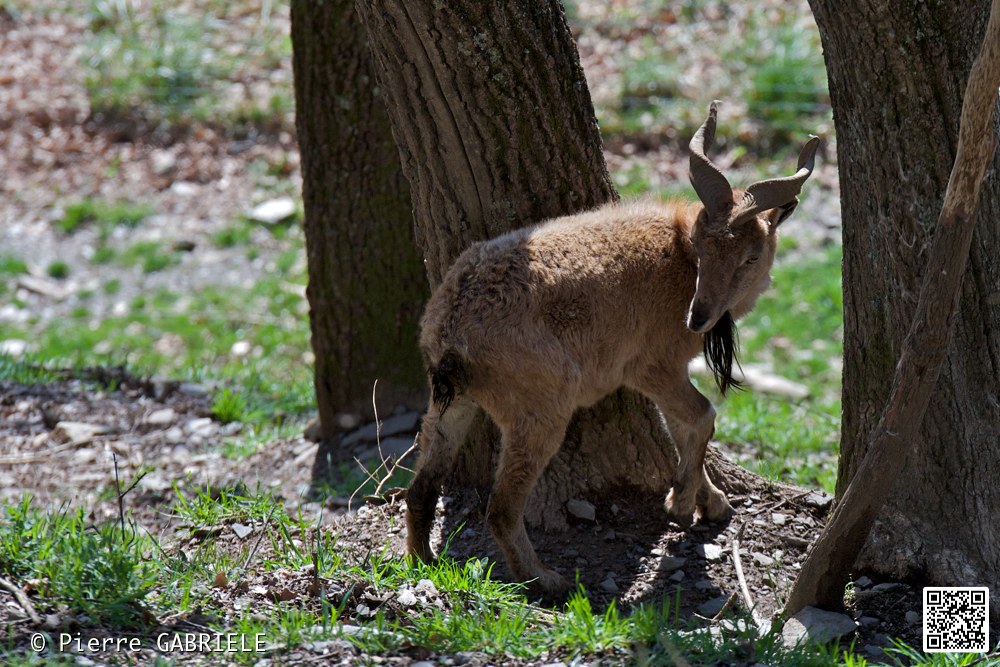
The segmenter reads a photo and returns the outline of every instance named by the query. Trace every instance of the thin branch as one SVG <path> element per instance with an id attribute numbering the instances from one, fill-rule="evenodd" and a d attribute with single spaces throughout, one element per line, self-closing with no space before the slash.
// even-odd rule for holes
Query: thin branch
<path id="1" fill-rule="evenodd" d="M 22 588 L 17 586 L 6 578 L 0 577 L 0 586 L 12 593 L 15 599 L 25 612 L 33 624 L 38 625 L 42 625 L 42 620 Z"/>

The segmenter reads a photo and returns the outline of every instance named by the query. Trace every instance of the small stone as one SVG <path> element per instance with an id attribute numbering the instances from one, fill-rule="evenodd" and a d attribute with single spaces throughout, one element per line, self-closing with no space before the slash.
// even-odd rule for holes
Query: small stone
<path id="1" fill-rule="evenodd" d="M 171 408 L 164 408 L 153 411 L 146 419 L 148 425 L 160 427 L 166 426 L 173 423 L 176 417 L 175 411 Z"/>
<path id="2" fill-rule="evenodd" d="M 884 650 L 882 647 L 872 644 L 865 644 L 864 649 L 865 653 L 874 658 L 879 658 L 884 656 Z"/>
<path id="3" fill-rule="evenodd" d="M 722 556 L 722 547 L 718 545 L 709 543 L 710 544 L 700 544 L 695 547 L 695 553 L 703 558 L 710 561 L 719 560 Z"/>
<path id="4" fill-rule="evenodd" d="M 6 340 L 0 341 L 0 354 L 14 358 L 18 358 L 24 355 L 28 348 L 28 342 L 20 339 L 8 339 Z"/>
<path id="5" fill-rule="evenodd" d="M 910 588 L 907 584 L 899 582 L 885 582 L 873 586 L 871 590 L 878 593 L 897 592 L 906 592 L 910 590 Z"/>
<path id="6" fill-rule="evenodd" d="M 682 557 L 662 556 L 654 569 L 659 572 L 672 572 L 681 568 L 686 564 L 687 559 Z"/>
<path id="7" fill-rule="evenodd" d="M 614 541 L 616 538 L 616 533 L 614 529 L 609 528 L 601 538 L 605 541 Z"/>
<path id="8" fill-rule="evenodd" d="M 774 559 L 767 555 L 759 552 L 753 552 L 751 555 L 752 559 L 758 564 L 764 567 L 771 567 L 774 563 Z"/>
<path id="9" fill-rule="evenodd" d="M 230 350 L 231 355 L 238 358 L 246 357 L 252 351 L 252 346 L 249 341 L 241 340 L 233 343 Z"/>
<path id="10" fill-rule="evenodd" d="M 872 580 L 867 576 L 862 576 L 854 581 L 856 587 L 864 588 L 868 587 L 872 585 Z"/>
<path id="11" fill-rule="evenodd" d="M 111 430 L 108 426 L 88 423 L 67 421 L 59 421 L 53 430 L 53 436 L 60 438 L 75 445 L 81 445 L 90 442 L 95 436 L 109 433 Z"/>
<path id="12" fill-rule="evenodd" d="M 248 217 L 254 221 L 266 224 L 277 224 L 293 216 L 296 211 L 296 203 L 291 197 L 281 197 L 266 201 L 256 206 L 248 213 Z"/>
<path id="13" fill-rule="evenodd" d="M 686 576 L 684 570 L 676 570 L 668 579 L 674 582 L 679 582 L 683 580 Z"/>
<path id="14" fill-rule="evenodd" d="M 439 594 L 434 583 L 428 579 L 420 579 L 415 587 L 415 591 L 427 596 L 436 596 Z"/>
<path id="15" fill-rule="evenodd" d="M 602 590 L 609 593 L 615 593 L 619 591 L 619 588 L 613 577 L 609 576 L 602 581 L 599 585 Z"/>
<path id="16" fill-rule="evenodd" d="M 728 600 L 728 596 L 721 596 L 712 599 L 700 605 L 697 609 L 698 614 L 707 618 L 711 618 L 717 615 L 723 608 Z"/>
<path id="17" fill-rule="evenodd" d="M 252 533 L 253 531 L 252 527 L 239 523 L 232 523 L 231 528 L 238 538 L 242 540 Z"/>
<path id="18" fill-rule="evenodd" d="M 157 175 L 163 175 L 171 171 L 176 167 L 177 159 L 173 153 L 165 150 L 154 150 L 150 156 L 151 160 L 153 173 Z"/>
<path id="19" fill-rule="evenodd" d="M 711 590 L 716 588 L 714 583 L 710 580 L 706 579 L 698 580 L 694 585 L 697 590 Z"/>
<path id="20" fill-rule="evenodd" d="M 782 526 L 786 524 L 787 520 L 787 516 L 783 514 L 779 513 L 772 513 L 771 516 L 772 521 L 775 525 Z"/>
<path id="21" fill-rule="evenodd" d="M 779 535 L 780 539 L 788 545 L 792 547 L 804 548 L 809 546 L 812 542 L 810 540 L 793 535 L 782 534 Z"/>
<path id="22" fill-rule="evenodd" d="M 184 428 L 185 432 L 190 435 L 195 435 L 203 437 L 209 437 L 215 434 L 217 429 L 216 425 L 212 419 L 207 417 L 203 418 L 192 419 L 185 423 Z"/>
<path id="23" fill-rule="evenodd" d="M 193 196 L 197 193 L 198 189 L 196 185 L 190 182 L 184 181 L 176 181 L 170 185 L 169 191 L 180 197 L 189 197 Z"/>
<path id="24" fill-rule="evenodd" d="M 376 445 L 373 445 L 358 455 L 359 460 L 364 460 L 368 458 L 378 458 L 381 460 L 385 460 L 391 457 L 398 459 L 414 445 L 414 436 L 406 437 L 391 437 L 383 439 Z"/>
<path id="25" fill-rule="evenodd" d="M 805 504 L 822 509 L 827 507 L 834 501 L 834 496 L 826 493 L 816 492 L 808 495 L 805 499 Z"/>
<path id="26" fill-rule="evenodd" d="M 825 643 L 855 632 L 857 628 L 855 621 L 844 614 L 822 610 L 811 606 L 807 606 L 787 620 L 782 630 L 782 640 L 785 646 L 790 648 L 804 642 Z"/>
<path id="27" fill-rule="evenodd" d="M 350 431 L 357 428 L 361 422 L 361 419 L 359 415 L 352 413 L 337 413 L 335 416 L 335 420 L 339 428 L 344 431 Z"/>
<path id="28" fill-rule="evenodd" d="M 410 607 L 416 605 L 418 601 L 414 592 L 409 589 L 404 589 L 397 594 L 397 602 L 404 607 Z"/>
<path id="29" fill-rule="evenodd" d="M 859 624 L 867 629 L 872 629 L 878 626 L 881 622 L 879 618 L 870 616 L 861 616 L 858 620 Z"/>
<path id="30" fill-rule="evenodd" d="M 63 286 L 52 280 L 36 276 L 28 275 L 22 275 L 16 280 L 17 287 L 36 294 L 58 301 L 65 299 L 70 294 Z"/>
<path id="31" fill-rule="evenodd" d="M 596 520 L 596 509 L 594 505 L 586 500 L 571 499 L 566 502 L 566 508 L 570 515 L 583 520 L 592 522 Z"/>
<path id="32" fill-rule="evenodd" d="M 200 384 L 189 382 L 183 382 L 177 387 L 177 391 L 182 394 L 193 397 L 203 397 L 208 395 L 210 391 Z"/>
<path id="33" fill-rule="evenodd" d="M 922 619 L 921 614 L 911 610 L 905 613 L 905 618 L 906 622 L 912 625 L 916 625 L 920 624 Z"/>

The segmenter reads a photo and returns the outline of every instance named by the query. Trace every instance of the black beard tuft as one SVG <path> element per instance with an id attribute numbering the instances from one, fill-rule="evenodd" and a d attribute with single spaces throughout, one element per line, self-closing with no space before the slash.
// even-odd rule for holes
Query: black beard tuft
<path id="1" fill-rule="evenodd" d="M 727 310 L 710 331 L 704 334 L 704 354 L 708 368 L 710 369 L 722 394 L 725 395 L 730 388 L 742 389 L 743 385 L 732 377 L 733 362 L 740 366 L 736 353 L 738 348 L 738 334 L 735 321 Z"/>

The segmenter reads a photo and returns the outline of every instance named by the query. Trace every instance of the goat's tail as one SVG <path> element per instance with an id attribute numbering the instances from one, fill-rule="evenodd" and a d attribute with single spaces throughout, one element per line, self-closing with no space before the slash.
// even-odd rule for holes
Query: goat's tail
<path id="1" fill-rule="evenodd" d="M 741 389 L 743 384 L 732 376 L 733 362 L 740 366 L 737 356 L 737 350 L 739 345 L 737 329 L 731 313 L 727 311 L 704 337 L 704 354 L 707 365 L 713 374 L 722 394 L 725 395 L 730 388 Z"/>
<path id="2" fill-rule="evenodd" d="M 467 370 L 461 357 L 455 350 L 448 350 L 435 365 L 429 368 L 432 402 L 438 406 L 441 415 L 445 412 L 456 396 L 462 392 L 467 382 Z"/>

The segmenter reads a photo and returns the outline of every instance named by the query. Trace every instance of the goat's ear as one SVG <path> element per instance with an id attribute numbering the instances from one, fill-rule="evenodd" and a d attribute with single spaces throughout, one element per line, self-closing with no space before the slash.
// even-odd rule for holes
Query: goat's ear
<path id="1" fill-rule="evenodd" d="M 794 211 L 798 205 L 799 201 L 797 196 L 793 201 L 783 206 L 777 207 L 770 212 L 769 217 L 772 229 L 775 228 L 788 218 Z"/>

